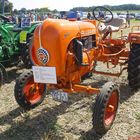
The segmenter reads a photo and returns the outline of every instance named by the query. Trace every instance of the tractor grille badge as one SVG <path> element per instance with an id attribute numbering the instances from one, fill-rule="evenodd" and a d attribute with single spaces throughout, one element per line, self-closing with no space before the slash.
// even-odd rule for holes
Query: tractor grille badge
<path id="1" fill-rule="evenodd" d="M 42 48 L 40 48 L 39 50 L 38 48 L 37 55 L 38 59 L 44 66 L 49 60 L 49 55 L 48 51 Z"/>

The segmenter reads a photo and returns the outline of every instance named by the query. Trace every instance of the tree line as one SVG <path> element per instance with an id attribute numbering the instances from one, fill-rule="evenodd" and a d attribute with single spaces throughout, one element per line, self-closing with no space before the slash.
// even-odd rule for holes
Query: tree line
<path id="1" fill-rule="evenodd" d="M 4 3 L 5 8 L 4 6 L 4 12 L 7 13 L 13 13 L 18 14 L 20 11 L 25 12 L 33 11 L 40 12 L 50 12 L 50 11 L 47 7 L 41 8 L 31 9 L 21 8 L 20 10 L 14 9 L 13 8 L 13 3 L 8 1 L 9 0 L 5 0 Z M 3 0 L 0 0 L 0 13 L 2 13 L 2 11 L 3 7 L 1 6 L 3 6 L 2 2 L 3 4 Z M 55 10 L 51 11 L 53 12 L 57 12 L 56 8 Z"/>
<path id="2" fill-rule="evenodd" d="M 13 3 L 12 3 L 7 0 L 5 0 L 5 13 L 11 13 L 13 12 L 17 14 L 19 11 L 26 11 L 24 12 L 29 11 L 44 12 L 54 12 L 54 13 L 58 12 L 56 9 L 52 11 L 50 10 L 46 7 L 42 8 L 30 9 L 23 8 L 19 10 L 15 9 L 13 11 Z M 113 11 L 133 10 L 140 10 L 140 5 L 132 4 L 125 4 L 123 5 L 113 6 L 107 5 L 103 5 L 106 7 L 112 10 Z M 96 6 L 93 6 L 89 7 L 76 7 L 70 10 L 75 11 L 81 11 L 85 12 L 92 11 L 95 7 Z M 2 0 L 0 0 L 0 13 L 2 13 Z"/>
<path id="3" fill-rule="evenodd" d="M 118 11 L 131 10 L 140 10 L 140 5 L 132 4 L 125 4 L 121 5 L 114 6 L 106 5 L 102 5 L 112 10 L 113 11 Z M 70 10 L 75 11 L 81 11 L 86 12 L 91 11 L 97 6 L 93 6 L 89 7 L 76 7 Z"/>
<path id="4" fill-rule="evenodd" d="M 7 0 L 4 1 L 5 8 L 4 6 L 4 11 L 7 13 L 11 13 L 13 8 L 13 3 L 12 3 Z M 2 8 L 3 5 L 2 4 L 3 0 L 0 0 L 0 13 L 2 13 L 2 12 L 3 6 Z"/>

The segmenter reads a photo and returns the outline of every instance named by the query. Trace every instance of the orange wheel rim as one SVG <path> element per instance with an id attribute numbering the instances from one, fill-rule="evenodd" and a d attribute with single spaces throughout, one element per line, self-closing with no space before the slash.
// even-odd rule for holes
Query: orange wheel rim
<path id="1" fill-rule="evenodd" d="M 23 91 L 25 97 L 27 101 L 28 102 L 32 104 L 34 104 L 38 102 L 41 98 L 44 92 L 45 88 L 45 84 L 42 84 L 34 83 L 33 77 L 29 79 L 24 86 Z"/>
<path id="2" fill-rule="evenodd" d="M 104 122 L 106 126 L 107 124 L 107 126 L 111 124 L 113 121 L 115 117 L 117 111 L 118 105 L 118 95 L 117 91 L 114 91 L 111 95 L 108 102 L 106 107 L 105 109 L 104 118 Z"/>

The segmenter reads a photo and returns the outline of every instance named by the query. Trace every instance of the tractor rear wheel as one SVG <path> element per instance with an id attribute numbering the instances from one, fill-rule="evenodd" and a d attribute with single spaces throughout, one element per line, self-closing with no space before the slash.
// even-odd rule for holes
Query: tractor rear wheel
<path id="1" fill-rule="evenodd" d="M 93 127 L 96 133 L 102 135 L 106 133 L 111 127 L 113 123 L 116 116 L 117 111 L 119 102 L 119 90 L 116 84 L 115 84 L 111 82 L 107 82 L 103 87 L 99 95 L 97 95 L 95 103 L 93 109 Z"/>
<path id="2" fill-rule="evenodd" d="M 24 64 L 25 68 L 30 69 L 32 66 L 32 62 L 30 58 L 30 55 L 29 50 L 31 46 L 32 40 L 32 35 L 33 34 L 29 35 L 28 34 L 26 44 L 22 45 L 21 50 L 21 58 Z"/>
<path id="3" fill-rule="evenodd" d="M 132 44 L 132 47 L 129 55 L 128 68 L 128 79 L 130 87 L 134 90 L 138 90 L 136 89 L 140 88 L 140 44 Z"/>
<path id="4" fill-rule="evenodd" d="M 41 104 L 45 97 L 46 93 L 46 84 L 42 84 L 34 83 L 33 74 L 32 72 L 27 72 L 20 75 L 20 77 L 16 80 L 15 91 L 15 98 L 17 102 L 22 108 L 26 110 L 30 110 L 30 109 L 34 108 L 40 104 Z"/>

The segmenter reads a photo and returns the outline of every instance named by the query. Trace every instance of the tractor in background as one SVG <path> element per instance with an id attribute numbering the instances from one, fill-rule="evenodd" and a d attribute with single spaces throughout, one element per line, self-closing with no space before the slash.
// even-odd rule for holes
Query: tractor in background
<path id="1" fill-rule="evenodd" d="M 114 19 L 112 13 L 109 9 L 102 7 L 96 7 L 93 11 L 93 15 L 96 20 L 76 21 L 72 21 L 57 19 L 48 19 L 38 26 L 35 31 L 32 44 L 30 48 L 30 53 L 31 59 L 33 64 L 32 71 L 26 72 L 22 74 L 17 78 L 15 88 L 15 98 L 17 102 L 23 109 L 28 110 L 34 108 L 40 104 L 45 98 L 46 90 L 51 94 L 53 98 L 63 102 L 67 102 L 69 94 L 77 92 L 83 92 L 92 95 L 97 93 L 97 96 L 93 108 L 92 106 L 93 116 L 93 127 L 96 133 L 101 134 L 105 134 L 111 127 L 113 123 L 118 109 L 120 93 L 119 88 L 115 83 L 111 82 L 107 82 L 102 88 L 95 87 L 92 85 L 82 85 L 82 77 L 91 73 L 97 74 L 101 74 L 109 76 L 115 76 L 119 77 L 124 70 L 128 69 L 128 77 L 129 83 L 132 88 L 137 88 L 140 82 L 139 77 L 139 65 L 140 39 L 139 40 L 140 33 L 136 32 L 130 33 L 127 37 L 123 37 L 123 33 L 121 37 L 116 39 L 112 38 L 112 34 L 124 28 L 125 21 L 120 19 Z M 97 71 L 95 68 L 97 62 L 103 62 L 107 64 L 107 68 L 111 65 L 114 67 L 119 66 L 120 70 L 116 73 L 105 72 L 101 69 Z M 127 44 L 130 44 L 130 48 L 126 47 Z M 111 14 L 109 18 L 105 15 Z"/>
<path id="2" fill-rule="evenodd" d="M 31 61 L 29 55 L 29 50 L 28 50 L 31 44 L 31 40 L 32 40 L 33 33 L 35 29 L 40 23 L 41 22 L 35 23 L 31 23 L 31 25 L 30 26 L 22 27 L 17 27 L 17 25 L 11 22 L 10 22 L 9 18 L 6 17 L 2 15 L 0 15 L 0 78 L 1 76 L 0 81 L 1 81 L 0 84 L 3 80 L 3 77 L 6 77 L 6 72 L 5 67 L 9 67 L 15 65 L 16 65 L 22 60 L 26 68 L 31 68 Z"/>

